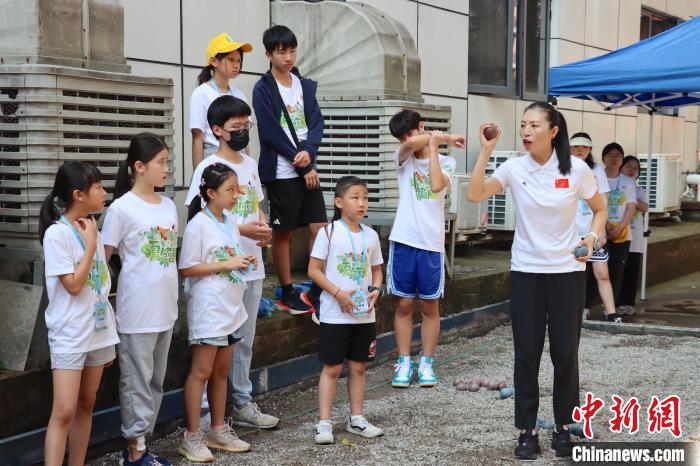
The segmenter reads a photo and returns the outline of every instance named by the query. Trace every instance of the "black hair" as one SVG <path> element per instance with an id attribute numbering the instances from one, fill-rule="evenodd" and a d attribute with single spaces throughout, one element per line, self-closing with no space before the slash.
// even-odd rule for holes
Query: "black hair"
<path id="1" fill-rule="evenodd" d="M 618 150 L 623 156 L 625 155 L 623 147 L 618 143 L 614 142 L 611 142 L 604 147 L 602 151 L 602 159 L 604 159 L 607 154 L 613 150 Z"/>
<path id="2" fill-rule="evenodd" d="M 591 151 L 588 155 L 584 160 L 589 167 L 589 168 L 593 169 L 594 168 L 596 164 L 591 149 Z M 585 138 L 591 140 L 593 140 L 592 139 L 588 133 L 584 132 L 577 132 L 571 136 L 571 140 L 572 139 L 579 137 Z"/>
<path id="3" fill-rule="evenodd" d="M 391 133 L 395 138 L 400 139 L 409 133 L 411 130 L 418 129 L 419 124 L 422 120 L 421 116 L 418 112 L 411 110 L 405 109 L 392 116 L 389 122 L 389 128 Z"/>
<path id="4" fill-rule="evenodd" d="M 348 175 L 350 176 L 344 176 L 339 179 L 335 187 L 334 192 L 334 198 L 340 198 L 351 188 L 355 186 L 363 186 L 367 190 L 367 186 L 365 181 L 356 176 Z M 336 206 L 334 206 L 334 214 L 331 222 L 341 219 L 342 211 Z"/>
<path id="5" fill-rule="evenodd" d="M 161 137 L 152 133 L 142 132 L 132 137 L 130 143 L 126 159 L 120 163 L 117 175 L 115 180 L 114 199 L 118 199 L 132 189 L 133 185 L 135 172 L 134 166 L 137 161 L 147 164 L 163 150 L 168 150 L 167 145 Z"/>
<path id="6" fill-rule="evenodd" d="M 633 161 L 637 163 L 639 171 L 641 171 L 641 164 L 639 160 L 636 156 L 632 155 L 628 155 L 623 158 L 623 160 L 621 166 L 621 168 L 625 166 L 628 163 Z M 638 176 L 639 178 L 639 174 L 638 172 Z"/>
<path id="7" fill-rule="evenodd" d="M 557 109 L 547 102 L 541 101 L 539 102 L 534 102 L 527 107 L 524 112 L 536 109 L 542 111 L 546 116 L 551 128 L 555 126 L 559 128 L 556 137 L 552 140 L 552 144 L 557 154 L 559 170 L 562 175 L 568 175 L 571 171 L 571 157 L 567 125 L 564 117 Z"/>
<path id="8" fill-rule="evenodd" d="M 228 95 L 224 95 L 215 99 L 210 105 L 207 112 L 207 120 L 213 132 L 213 126 L 216 125 L 223 128 L 224 124 L 230 119 L 240 117 L 251 116 L 252 112 L 250 106 L 243 100 L 233 96 Z"/>
<path id="9" fill-rule="evenodd" d="M 367 190 L 367 183 L 357 176 L 349 175 L 340 178 L 337 183 L 334 190 L 334 198 L 340 198 L 351 188 L 355 186 L 363 186 Z M 329 251 L 330 249 L 330 240 L 332 236 L 334 227 L 334 222 L 341 219 L 342 213 L 341 209 L 334 205 L 334 214 L 330 224 L 325 226 L 324 229 L 328 238 L 329 244 Z M 330 231 L 329 233 L 328 226 L 330 226 Z"/>
<path id="10" fill-rule="evenodd" d="M 280 48 L 283 50 L 290 48 L 297 48 L 297 39 L 293 31 L 286 26 L 282 25 L 275 25 L 266 30 L 263 35 L 263 43 L 267 52 L 271 53 Z"/>
<path id="11" fill-rule="evenodd" d="M 222 163 L 215 163 L 208 166 L 203 170 L 200 182 L 199 193 L 191 202 L 188 209 L 188 223 L 201 209 L 201 201 L 203 200 L 208 203 L 210 199 L 207 192 L 209 189 L 216 190 L 229 178 L 237 175 L 235 171 L 227 165 Z"/>
<path id="12" fill-rule="evenodd" d="M 210 81 L 213 76 L 214 69 L 213 65 L 210 63 L 203 67 L 200 73 L 197 78 L 197 81 L 199 85 L 203 84 Z M 215 57 L 217 60 L 221 60 L 225 58 L 229 54 L 236 51 L 239 52 L 240 57 L 241 61 L 241 66 L 240 70 L 242 71 L 243 65 L 243 60 L 244 54 L 242 50 L 238 49 L 230 52 L 224 52 L 216 54 Z"/>
<path id="13" fill-rule="evenodd" d="M 42 203 L 39 214 L 39 221 L 38 234 L 40 243 L 42 244 L 46 230 L 60 218 L 61 214 L 71 206 L 73 201 L 73 192 L 76 190 L 83 192 L 88 192 L 94 183 L 99 183 L 102 179 L 102 174 L 93 164 L 82 161 L 66 161 L 59 168 L 56 174 L 54 185 L 51 191 L 46 197 Z"/>

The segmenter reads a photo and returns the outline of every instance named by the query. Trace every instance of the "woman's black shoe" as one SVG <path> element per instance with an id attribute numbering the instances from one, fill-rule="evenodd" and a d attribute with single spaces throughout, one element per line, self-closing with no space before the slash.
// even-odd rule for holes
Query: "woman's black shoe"
<path id="1" fill-rule="evenodd" d="M 533 460 L 537 458 L 537 454 L 541 454 L 541 449 L 538 440 L 538 435 L 531 432 L 533 431 L 527 431 L 520 434 L 517 445 L 514 452 L 515 457 L 521 459 Z"/>
<path id="2" fill-rule="evenodd" d="M 555 430 L 553 430 L 551 446 L 552 449 L 555 450 L 555 455 L 558 457 L 567 457 L 572 455 L 573 444 L 572 444 L 570 436 L 570 432 L 568 430 L 564 430 L 561 426 L 557 426 Z"/>

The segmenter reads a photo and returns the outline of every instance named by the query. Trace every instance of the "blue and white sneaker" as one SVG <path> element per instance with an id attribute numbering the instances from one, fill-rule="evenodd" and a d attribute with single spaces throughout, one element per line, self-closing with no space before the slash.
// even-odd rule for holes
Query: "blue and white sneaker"
<path id="1" fill-rule="evenodd" d="M 394 375 L 392 381 L 392 387 L 405 388 L 409 387 L 413 377 L 413 364 L 409 356 L 399 356 L 395 365 Z"/>
<path id="2" fill-rule="evenodd" d="M 433 370 L 433 361 L 432 357 L 422 356 L 419 362 L 418 367 L 419 385 L 422 387 L 431 387 L 435 386 L 437 382 L 437 378 Z"/>
<path id="3" fill-rule="evenodd" d="M 154 455 L 147 450 L 142 457 L 135 461 L 128 461 L 128 451 L 126 447 L 122 452 L 122 457 L 118 463 L 122 466 L 171 466 L 171 462 L 164 458 Z"/>

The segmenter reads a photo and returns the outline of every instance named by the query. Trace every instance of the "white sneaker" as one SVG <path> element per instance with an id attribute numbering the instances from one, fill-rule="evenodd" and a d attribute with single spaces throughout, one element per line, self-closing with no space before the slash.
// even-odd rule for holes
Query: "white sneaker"
<path id="1" fill-rule="evenodd" d="M 334 442 L 333 427 L 332 423 L 326 422 L 319 422 L 315 427 L 315 443 L 322 445 L 333 444 Z"/>
<path id="2" fill-rule="evenodd" d="M 178 449 L 179 454 L 186 457 L 190 462 L 211 462 L 215 460 L 205 441 L 202 431 L 199 431 L 193 435 L 185 432 L 182 444 Z"/>
<path id="3" fill-rule="evenodd" d="M 582 320 L 589 320 L 590 314 L 590 309 L 588 308 L 584 308 L 583 311 L 582 316 Z"/>
<path id="4" fill-rule="evenodd" d="M 383 435 L 384 433 L 382 429 L 372 424 L 363 416 L 358 416 L 353 421 L 351 416 L 348 416 L 348 420 L 346 430 L 351 433 L 362 436 L 368 438 L 373 438 L 378 437 Z"/>
<path id="5" fill-rule="evenodd" d="M 235 432 L 232 428 L 229 423 L 225 423 L 222 428 L 215 429 L 211 428 L 207 436 L 206 440 L 208 448 L 213 448 L 235 453 L 249 451 L 251 448 L 250 444 L 239 439 Z"/>
<path id="6" fill-rule="evenodd" d="M 262 413 L 256 403 L 252 402 L 249 402 L 239 407 L 234 406 L 232 410 L 232 422 L 234 425 L 251 427 L 263 429 L 270 429 L 276 427 L 279 422 L 279 418 L 266 414 Z"/>

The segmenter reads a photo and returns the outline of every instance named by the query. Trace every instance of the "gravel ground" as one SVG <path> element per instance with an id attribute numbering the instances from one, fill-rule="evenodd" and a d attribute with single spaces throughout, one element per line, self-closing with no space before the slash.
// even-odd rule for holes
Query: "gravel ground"
<path id="1" fill-rule="evenodd" d="M 441 382 L 434 389 L 422 389 L 416 386 L 401 390 L 391 388 L 388 383 L 393 362 L 386 362 L 368 371 L 365 413 L 369 420 L 385 430 L 385 437 L 369 440 L 349 434 L 344 429 L 345 416 L 348 411 L 344 378 L 339 384 L 334 413 L 336 444 L 329 446 L 316 446 L 313 441 L 313 426 L 317 420 L 315 387 L 277 394 L 259 403 L 263 410 L 282 417 L 279 429 L 262 432 L 238 431 L 239 435 L 253 445 L 252 451 L 244 454 L 215 453 L 215 464 L 418 464 L 509 464 L 514 462 L 512 453 L 517 439 L 517 432 L 513 425 L 513 399 L 496 400 L 496 392 L 482 390 L 476 393 L 458 392 L 452 387 L 452 380 L 485 376 L 512 384 L 512 342 L 510 326 L 503 326 L 479 338 L 457 338 L 439 347 L 436 357 L 436 370 Z M 650 434 L 646 432 L 646 411 L 651 395 L 662 397 L 677 393 L 682 399 L 682 441 L 700 442 L 700 405 L 697 400 L 698 364 L 700 349 L 697 338 L 682 337 L 614 335 L 583 330 L 580 350 L 581 393 L 589 391 L 606 402 L 605 407 L 594 420 L 594 428 L 601 441 L 672 441 L 671 433 Z M 626 399 L 635 395 L 640 401 L 640 432 L 634 435 L 610 433 L 606 425 L 611 416 L 609 409 L 613 393 Z M 546 345 L 543 355 L 540 373 L 540 416 L 553 421 L 551 392 L 552 368 Z M 181 430 L 153 443 L 152 450 L 173 460 L 174 465 L 190 464 L 176 453 L 182 434 Z M 537 464 L 562 463 L 548 447 L 552 435 L 544 430 L 539 438 L 545 452 Z M 92 466 L 116 464 L 118 456 L 114 454 L 92 461 Z"/>

